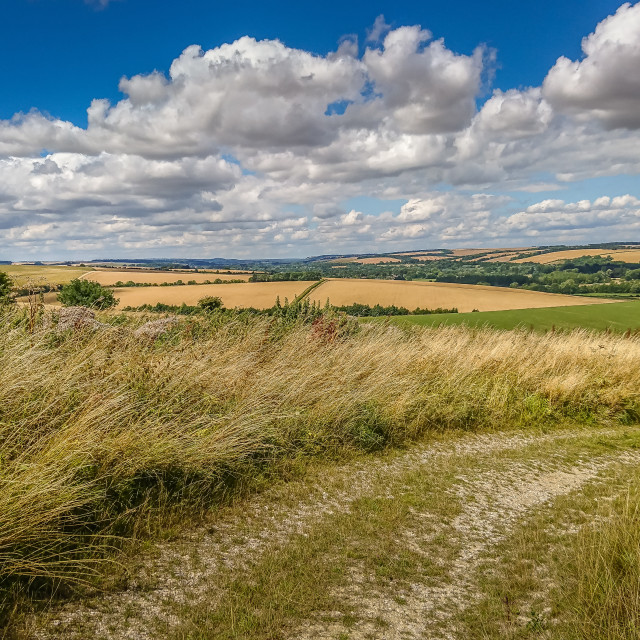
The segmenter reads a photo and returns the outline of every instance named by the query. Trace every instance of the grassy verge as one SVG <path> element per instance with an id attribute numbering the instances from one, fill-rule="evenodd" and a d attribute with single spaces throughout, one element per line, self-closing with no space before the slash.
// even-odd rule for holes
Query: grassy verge
<path id="1" fill-rule="evenodd" d="M 484 597 L 458 621 L 465 638 L 472 640 L 545 638 L 555 640 L 630 640 L 639 636 L 640 627 L 640 473 L 635 463 L 615 467 L 602 477 L 586 485 L 581 490 L 556 499 L 549 508 L 540 509 L 525 520 L 496 550 L 493 559 L 484 565 L 480 579 Z M 622 442 L 594 442 L 596 449 L 624 446 Z"/>
<path id="2" fill-rule="evenodd" d="M 637 418 L 640 383 L 640 340 L 615 336 L 511 334 L 453 326 L 436 332 L 404 331 L 392 326 L 370 325 L 355 331 L 331 318 L 308 325 L 281 326 L 277 320 L 265 318 L 217 321 L 212 319 L 189 320 L 154 343 L 137 335 L 125 325 L 84 333 L 57 334 L 48 330 L 32 336 L 11 318 L 5 318 L 0 334 L 0 578 L 7 607 L 20 589 L 49 588 L 89 577 L 96 564 L 112 554 L 122 539 L 145 536 L 178 511 L 208 509 L 256 482 L 255 477 L 270 478 L 295 460 L 308 457 L 336 457 L 356 451 L 369 451 L 417 439 L 430 430 L 500 428 L 565 419 L 627 421 Z"/>
<path id="3" fill-rule="evenodd" d="M 587 305 L 531 309 L 417 316 L 404 316 L 392 318 L 392 323 L 433 327 L 459 325 L 465 325 L 471 327 L 487 327 L 505 330 L 519 328 L 547 331 L 554 329 L 571 330 L 579 328 L 598 330 L 609 330 L 617 332 L 636 331 L 640 330 L 640 301 L 607 304 Z"/>

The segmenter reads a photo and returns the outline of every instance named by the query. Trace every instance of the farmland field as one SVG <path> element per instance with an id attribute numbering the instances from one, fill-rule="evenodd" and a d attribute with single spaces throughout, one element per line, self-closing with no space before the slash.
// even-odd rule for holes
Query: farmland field
<path id="1" fill-rule="evenodd" d="M 226 280 L 241 280 L 248 281 L 250 274 L 246 273 L 235 274 L 219 273 L 186 273 L 166 271 L 162 272 L 158 271 L 139 271 L 127 270 L 123 271 L 113 270 L 99 270 L 86 273 L 82 278 L 94 281 L 104 286 L 114 286 L 118 281 L 125 282 L 131 281 L 135 283 L 152 284 L 174 283 L 181 279 L 185 283 L 192 280 L 201 283 L 208 281 L 212 282 L 217 279 Z"/>
<path id="2" fill-rule="evenodd" d="M 587 305 L 568 307 L 553 307 L 533 309 L 523 309 L 477 313 L 440 314 L 434 315 L 399 316 L 393 319 L 393 322 L 435 327 L 439 326 L 462 325 L 510 330 L 520 326 L 527 328 L 532 327 L 537 330 L 586 328 L 587 329 L 621 331 L 640 329 L 640 300 L 606 305 Z"/>
<path id="3" fill-rule="evenodd" d="M 305 281 L 286 281 L 284 282 L 238 283 L 228 284 L 170 286 L 162 287 L 131 287 L 114 289 L 115 296 L 120 299 L 119 308 L 130 306 L 134 307 L 146 304 L 154 305 L 158 303 L 173 305 L 196 305 L 201 298 L 208 296 L 219 296 L 227 308 L 243 307 L 268 308 L 274 305 L 278 296 L 283 304 L 286 297 L 290 302 L 308 287 L 310 283 Z"/>
<path id="4" fill-rule="evenodd" d="M 636 263 L 640 262 L 640 250 L 636 249 L 622 250 L 592 249 L 571 249 L 573 250 L 558 251 L 515 260 L 513 262 L 517 263 L 530 262 L 535 262 L 541 264 L 547 264 L 558 261 L 578 258 L 582 257 L 607 256 L 611 256 L 614 260 L 632 263 Z"/>
<path id="5" fill-rule="evenodd" d="M 461 312 L 477 310 L 488 311 L 581 305 L 593 305 L 594 299 L 516 289 L 475 285 L 405 281 L 351 279 L 330 279 L 311 292 L 309 300 L 324 304 L 328 298 L 332 305 L 343 306 L 358 303 L 373 305 L 379 304 L 385 306 L 393 305 L 405 307 L 411 310 L 419 307 L 432 309 L 437 308 L 456 308 Z M 600 300 L 606 304 L 609 300 Z"/>
<path id="6" fill-rule="evenodd" d="M 87 273 L 90 269 L 83 267 L 74 267 L 51 265 L 0 265 L 0 271 L 7 272 L 17 286 L 24 286 L 31 280 L 36 284 L 65 284 L 69 282 L 73 279 L 78 278 Z"/>
<path id="7" fill-rule="evenodd" d="M 372 264 L 395 263 L 400 262 L 400 259 L 391 257 L 385 257 L 381 256 L 379 257 L 359 258 L 355 260 L 356 263 L 363 264 Z"/>
<path id="8" fill-rule="evenodd" d="M 386 256 L 380 256 L 378 257 L 370 257 L 362 258 L 356 257 L 340 258 L 327 261 L 330 262 L 345 263 L 362 264 L 378 264 L 397 263 L 401 261 L 399 258 L 390 257 Z"/>

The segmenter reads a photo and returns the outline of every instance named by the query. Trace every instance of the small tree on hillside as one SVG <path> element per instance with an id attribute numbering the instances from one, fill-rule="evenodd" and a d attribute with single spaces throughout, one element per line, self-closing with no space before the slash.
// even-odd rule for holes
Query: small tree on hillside
<path id="1" fill-rule="evenodd" d="M 65 306 L 84 306 L 99 309 L 107 309 L 116 305 L 119 301 L 114 295 L 112 290 L 101 286 L 99 283 L 87 280 L 76 279 L 63 286 L 57 297 L 58 300 Z"/>
<path id="2" fill-rule="evenodd" d="M 10 301 L 10 296 L 12 288 L 12 281 L 6 272 L 0 271 L 0 304 L 6 303 Z"/>

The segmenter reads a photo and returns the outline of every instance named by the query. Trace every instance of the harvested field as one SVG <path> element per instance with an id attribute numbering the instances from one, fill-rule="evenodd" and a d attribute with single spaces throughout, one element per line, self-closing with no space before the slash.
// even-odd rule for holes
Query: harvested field
<path id="1" fill-rule="evenodd" d="M 84 279 L 95 281 L 104 286 L 114 286 L 118 281 L 125 282 L 133 281 L 134 283 L 153 284 L 175 283 L 179 280 L 186 282 L 194 280 L 198 283 L 203 283 L 207 281 L 212 282 L 217 279 L 225 280 L 241 280 L 248 281 L 250 274 L 205 273 L 188 273 L 164 271 L 131 271 L 101 270 L 88 273 L 83 276 Z"/>
<path id="2" fill-rule="evenodd" d="M 464 257 L 471 256 L 483 253 L 489 253 L 499 251 L 495 249 L 481 249 L 475 248 L 477 249 L 456 249 L 452 250 L 452 255 L 456 257 Z"/>
<path id="3" fill-rule="evenodd" d="M 135 307 L 147 304 L 154 305 L 158 303 L 173 305 L 196 305 L 201 298 L 208 296 L 219 296 L 227 308 L 244 307 L 251 307 L 263 309 L 273 306 L 278 296 L 283 303 L 285 298 L 291 301 L 309 286 L 309 282 L 265 282 L 260 283 L 243 283 L 208 285 L 193 285 L 158 287 L 138 287 L 116 288 L 114 292 L 116 297 L 120 299 L 118 308 L 129 306 Z"/>
<path id="4" fill-rule="evenodd" d="M 497 261 L 498 259 L 507 258 L 516 254 L 513 252 L 493 252 L 490 254 L 481 254 L 476 257 L 472 257 L 468 262 L 489 261 Z"/>
<path id="5" fill-rule="evenodd" d="M 523 254 L 528 252 L 524 251 L 512 251 L 511 253 L 507 253 L 500 255 L 496 254 L 487 259 L 487 262 L 511 262 L 515 257 Z"/>
<path id="6" fill-rule="evenodd" d="M 382 264 L 400 262 L 402 261 L 398 258 L 383 256 L 361 258 L 357 257 L 348 257 L 329 260 L 330 263 L 339 263 L 345 265 L 346 263 L 353 264 Z"/>
<path id="7" fill-rule="evenodd" d="M 553 252 L 515 260 L 516 263 L 529 262 L 535 262 L 541 264 L 546 264 L 558 261 L 591 256 L 611 256 L 614 260 L 632 263 L 640 263 L 640 249 L 618 250 L 594 249 L 578 249 L 574 250 L 570 250 Z"/>
<path id="8" fill-rule="evenodd" d="M 72 267 L 52 265 L 0 265 L 0 271 L 4 271 L 10 276 L 17 286 L 24 286 L 31 281 L 37 284 L 65 284 L 69 282 L 73 279 L 78 278 L 85 274 L 90 270 L 84 267 Z"/>
<path id="9" fill-rule="evenodd" d="M 417 307 L 433 309 L 438 308 L 457 308 L 461 313 L 476 310 L 483 311 L 551 307 L 593 304 L 595 299 L 590 298 L 497 287 L 443 283 L 353 279 L 329 279 L 310 293 L 309 299 L 324 304 L 328 297 L 332 305 L 340 306 L 358 303 L 373 305 L 379 304 L 384 306 L 395 305 L 413 309 Z M 598 302 L 612 302 L 606 299 Z"/>
<path id="10" fill-rule="evenodd" d="M 449 255 L 413 255 L 409 256 L 420 261 L 430 261 L 441 260 L 453 257 Z"/>
<path id="11" fill-rule="evenodd" d="M 380 257 L 359 258 L 353 261 L 359 264 L 371 264 L 394 263 L 402 261 L 397 258 L 380 256 Z"/>

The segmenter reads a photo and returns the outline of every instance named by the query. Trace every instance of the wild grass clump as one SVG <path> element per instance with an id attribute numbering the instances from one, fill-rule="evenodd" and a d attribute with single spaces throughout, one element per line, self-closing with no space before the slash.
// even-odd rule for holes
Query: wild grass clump
<path id="1" fill-rule="evenodd" d="M 568 634 L 572 637 L 586 640 L 596 638 L 603 640 L 636 640 L 640 635 L 640 490 L 637 485 L 611 503 L 609 512 L 604 514 L 600 522 L 581 530 L 568 562 L 572 584 L 568 584 L 569 606 Z"/>
<path id="2" fill-rule="evenodd" d="M 348 450 L 369 450 L 414 439 L 429 430 L 499 428 L 568 417 L 578 420 L 636 420 L 640 395 L 640 340 L 578 332 L 566 336 L 453 328 L 407 331 L 383 324 L 358 328 L 336 317 L 320 317 L 309 324 L 246 316 L 189 320 L 155 341 L 136 336 L 119 315 L 111 328 L 63 334 L 51 330 L 30 334 L 14 316 L 0 321 L 0 579 L 4 588 L 18 580 L 79 579 L 107 553 L 116 536 L 135 536 L 177 505 L 212 506 L 249 477 L 275 469 L 280 461 L 307 455 L 337 455 Z"/>

